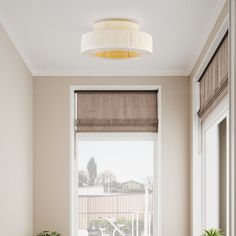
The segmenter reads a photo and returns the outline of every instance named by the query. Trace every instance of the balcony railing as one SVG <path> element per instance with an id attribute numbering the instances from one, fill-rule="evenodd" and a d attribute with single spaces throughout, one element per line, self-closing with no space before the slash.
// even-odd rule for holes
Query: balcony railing
<path id="1" fill-rule="evenodd" d="M 79 228 L 79 232 L 84 232 L 84 235 L 78 235 L 81 236 L 86 236 L 86 230 L 88 236 L 92 235 L 97 236 L 119 235 L 120 236 L 153 236 L 153 211 L 148 211 L 145 219 L 145 212 L 106 212 L 78 213 Z"/>
<path id="2" fill-rule="evenodd" d="M 100 195 L 82 195 L 78 196 L 78 203 L 79 207 L 78 218 L 78 224 L 79 236 L 88 236 L 92 235 L 111 236 L 109 235 L 118 236 L 152 236 L 153 214 L 153 194 L 151 193 L 146 194 L 142 193 L 132 193 L 130 194 L 122 194 Z"/>

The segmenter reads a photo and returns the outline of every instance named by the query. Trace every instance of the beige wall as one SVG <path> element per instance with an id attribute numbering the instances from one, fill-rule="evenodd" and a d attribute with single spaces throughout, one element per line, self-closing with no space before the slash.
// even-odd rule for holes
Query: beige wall
<path id="1" fill-rule="evenodd" d="M 189 83 L 190 81 L 188 77 L 34 77 L 34 232 L 44 229 L 54 229 L 59 231 L 65 236 L 69 236 L 69 229 L 70 225 L 69 218 L 70 201 L 69 190 L 70 137 L 69 129 L 70 117 L 70 107 L 69 92 L 70 85 L 162 85 L 162 114 L 161 118 L 162 136 L 162 175 L 161 203 L 162 211 L 162 236 L 172 236 L 177 234 L 181 236 L 190 236 L 189 203 L 189 108 Z"/>
<path id="2" fill-rule="evenodd" d="M 32 171 L 33 165 L 32 138 L 32 115 L 33 111 L 32 106 L 33 90 L 32 78 L 29 72 L 0 24 L 0 106 L 1 110 L 0 123 L 0 235 L 19 236 L 32 236 L 32 230 L 33 226 L 32 222 L 33 208 L 33 189 L 32 182 L 33 175 Z"/>

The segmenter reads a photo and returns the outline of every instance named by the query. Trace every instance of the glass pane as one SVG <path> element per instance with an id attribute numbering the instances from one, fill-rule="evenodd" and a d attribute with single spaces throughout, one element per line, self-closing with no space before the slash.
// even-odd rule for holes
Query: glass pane
<path id="1" fill-rule="evenodd" d="M 103 236 L 118 235 L 122 236 L 126 235 L 135 236 L 151 236 L 153 233 L 153 168 L 154 146 L 153 141 L 117 141 L 94 141 L 79 141 L 78 144 L 78 203 L 78 236 L 85 236 L 99 235 Z"/>
<path id="2" fill-rule="evenodd" d="M 206 197 L 205 195 L 206 201 L 205 205 L 206 211 L 206 228 L 221 228 L 225 233 L 227 229 L 226 224 L 226 219 L 227 211 L 226 213 L 227 205 L 227 134 L 227 123 L 226 118 L 218 124 L 212 126 L 206 131 L 205 136 L 205 159 L 206 167 L 205 173 Z"/>

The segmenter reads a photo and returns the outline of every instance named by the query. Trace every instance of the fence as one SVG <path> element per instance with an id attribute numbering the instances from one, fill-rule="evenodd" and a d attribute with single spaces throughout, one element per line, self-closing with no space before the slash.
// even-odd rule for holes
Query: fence
<path id="1" fill-rule="evenodd" d="M 78 196 L 78 204 L 79 208 L 78 215 L 78 221 L 79 229 L 87 229 L 89 224 L 92 220 L 96 220 L 102 217 L 112 217 L 118 219 L 122 219 L 131 220 L 133 212 L 144 212 L 145 198 L 145 193 L 134 193 L 132 194 L 108 195 L 88 196 L 82 195 Z M 149 193 L 148 197 L 149 201 L 148 211 L 153 213 L 153 194 Z M 143 220 L 143 214 L 140 215 L 140 220 Z"/>

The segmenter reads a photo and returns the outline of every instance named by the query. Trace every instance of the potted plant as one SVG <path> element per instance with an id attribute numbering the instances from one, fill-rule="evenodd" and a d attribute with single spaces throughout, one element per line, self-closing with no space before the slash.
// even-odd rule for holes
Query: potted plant
<path id="1" fill-rule="evenodd" d="M 208 229 L 210 230 L 205 230 L 203 235 L 201 236 L 224 236 L 224 234 L 222 230 L 216 229 Z"/>
<path id="2" fill-rule="evenodd" d="M 35 236 L 61 236 L 61 234 L 55 231 L 43 231 L 39 233 Z"/>

